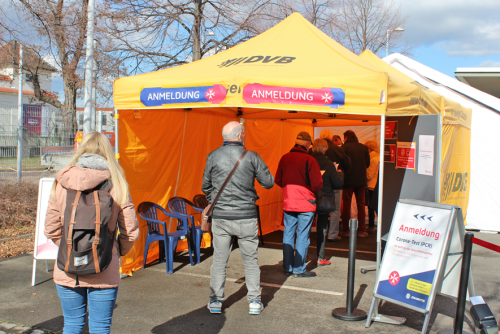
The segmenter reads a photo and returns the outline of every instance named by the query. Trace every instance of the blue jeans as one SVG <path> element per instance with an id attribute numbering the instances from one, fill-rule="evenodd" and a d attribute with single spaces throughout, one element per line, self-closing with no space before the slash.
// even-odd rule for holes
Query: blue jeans
<path id="1" fill-rule="evenodd" d="M 284 211 L 284 222 L 285 228 L 283 236 L 283 265 L 285 272 L 292 272 L 295 274 L 299 274 L 305 272 L 307 252 L 310 242 L 309 238 L 313 220 L 314 220 L 315 212 L 298 212 Z M 294 250 L 294 245 L 295 233 L 297 236 Z"/>
<path id="2" fill-rule="evenodd" d="M 93 334 L 105 334 L 110 333 L 113 312 L 117 295 L 118 288 L 104 288 L 106 289 L 77 287 L 71 288 L 55 284 L 60 299 L 64 318 L 64 325 L 63 334 L 78 334 L 82 333 L 85 324 L 87 311 L 87 303 L 89 308 L 89 331 Z"/>

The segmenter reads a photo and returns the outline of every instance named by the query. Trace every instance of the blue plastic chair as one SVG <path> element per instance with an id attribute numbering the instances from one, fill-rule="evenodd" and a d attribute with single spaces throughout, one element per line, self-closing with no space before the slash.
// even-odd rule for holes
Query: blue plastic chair
<path id="1" fill-rule="evenodd" d="M 148 230 L 144 252 L 143 269 L 145 266 L 150 243 L 156 241 L 163 242 L 164 244 L 166 268 L 167 274 L 173 274 L 173 258 L 178 242 L 182 237 L 186 237 L 190 240 L 190 234 L 188 228 L 188 220 L 186 217 L 173 213 L 169 213 L 159 205 L 151 202 L 142 202 L 138 208 L 139 216 L 147 222 Z M 177 231 L 171 233 L 166 227 L 166 222 L 158 220 L 157 210 L 159 210 L 168 217 L 176 218 L 178 222 L 177 227 Z M 192 267 L 194 265 L 192 257 L 191 242 L 188 242 L 190 263 L 191 262 Z M 160 262 L 162 262 L 162 258 L 160 258 Z"/>
<path id="2" fill-rule="evenodd" d="M 201 225 L 195 225 L 195 221 L 193 216 L 187 213 L 187 205 L 199 212 L 203 212 L 203 208 L 196 207 L 193 203 L 186 199 L 181 197 L 174 197 L 169 200 L 168 205 L 171 212 L 179 215 L 183 217 L 187 218 L 191 221 L 190 230 L 194 246 L 194 250 L 196 257 L 197 263 L 200 263 L 201 242 L 204 233 L 211 233 L 209 232 L 201 230 Z"/>

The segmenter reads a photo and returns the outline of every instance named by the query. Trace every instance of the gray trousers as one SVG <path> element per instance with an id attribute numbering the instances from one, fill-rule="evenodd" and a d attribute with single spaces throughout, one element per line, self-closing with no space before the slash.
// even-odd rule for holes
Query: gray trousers
<path id="1" fill-rule="evenodd" d="M 218 219 L 213 219 L 212 223 L 213 243 L 214 252 L 213 257 L 213 263 L 211 267 L 211 278 L 210 285 L 211 291 L 210 296 L 210 300 L 218 300 L 222 301 L 224 298 L 224 289 L 226 277 L 226 267 L 232 247 L 232 237 L 234 236 L 238 238 L 239 247 L 245 269 L 245 280 L 248 291 L 247 296 L 248 301 L 260 301 L 261 297 L 260 284 L 260 268 L 258 264 L 258 231 L 257 218 L 232 220 Z"/>
<path id="2" fill-rule="evenodd" d="M 341 189 L 339 190 L 334 190 L 335 197 L 336 211 L 332 212 L 330 212 L 330 218 L 329 227 L 327 235 L 328 240 L 329 239 L 335 239 L 338 237 L 339 229 L 339 225 L 340 211 L 342 195 L 342 191 Z"/>

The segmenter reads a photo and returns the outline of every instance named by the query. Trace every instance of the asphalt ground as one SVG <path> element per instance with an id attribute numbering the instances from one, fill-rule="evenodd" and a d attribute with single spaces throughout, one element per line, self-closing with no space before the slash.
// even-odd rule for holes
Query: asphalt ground
<path id="1" fill-rule="evenodd" d="M 265 245 L 259 248 L 259 263 L 261 267 L 262 300 L 266 308 L 260 315 L 249 315 L 244 280 L 244 269 L 238 248 L 234 248 L 227 267 L 226 298 L 223 304 L 223 312 L 219 315 L 210 314 L 206 307 L 209 299 L 210 268 L 212 261 L 210 248 L 205 250 L 200 264 L 191 267 L 186 253 L 175 255 L 174 274 L 168 276 L 164 263 L 153 264 L 121 281 L 113 320 L 112 333 L 402 333 L 420 333 L 424 318 L 420 313 L 384 301 L 379 310 L 382 314 L 407 317 L 406 324 L 398 326 L 376 322 L 367 329 L 364 322 L 349 322 L 337 320 L 331 316 L 332 308 L 345 306 L 347 279 L 347 239 L 334 243 L 327 243 L 327 257 L 331 257 L 332 266 L 316 267 L 315 233 L 312 233 L 308 268 L 319 275 L 315 278 L 301 278 L 285 277 L 282 267 L 281 231 L 265 236 Z M 63 325 L 62 311 L 52 278 L 52 272 L 45 272 L 45 261 L 38 261 L 36 286 L 31 287 L 32 256 L 26 255 L 0 261 L 0 319 L 3 320 L 61 332 Z M 472 266 L 476 294 L 483 296 L 496 316 L 500 315 L 500 305 L 498 271 L 499 254 L 475 245 L 473 249 Z M 368 312 L 375 281 L 375 272 L 360 274 L 360 267 L 375 264 L 375 236 L 371 234 L 368 238 L 358 239 L 354 306 Z M 429 333 L 435 333 L 442 329 L 452 328 L 456 307 L 455 298 L 437 296 L 429 327 Z M 500 245 L 500 234 L 475 233 L 478 238 Z M 466 313 L 464 329 L 473 332 L 473 324 L 470 315 Z M 55 261 L 49 261 L 50 269 Z"/>

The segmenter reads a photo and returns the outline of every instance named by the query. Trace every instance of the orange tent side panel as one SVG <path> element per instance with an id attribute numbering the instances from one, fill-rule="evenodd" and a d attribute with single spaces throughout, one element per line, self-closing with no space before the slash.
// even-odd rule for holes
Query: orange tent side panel
<path id="1" fill-rule="evenodd" d="M 233 116 L 214 114 L 202 110 L 188 111 L 181 109 L 169 110 L 152 110 L 142 111 L 120 110 L 119 129 L 120 164 L 123 168 L 130 188 L 131 196 L 136 207 L 142 202 L 147 201 L 154 202 L 167 209 L 168 200 L 176 195 L 190 199 L 196 194 L 201 193 L 202 175 L 208 153 L 222 144 L 221 128 L 228 122 L 237 119 Z M 122 272 L 129 273 L 142 267 L 147 229 L 147 223 L 139 218 L 140 237 L 130 252 L 122 258 Z M 148 253 L 147 263 L 158 259 L 158 246 L 152 244 Z M 178 248 L 185 248 L 187 244 L 179 242 Z"/>

